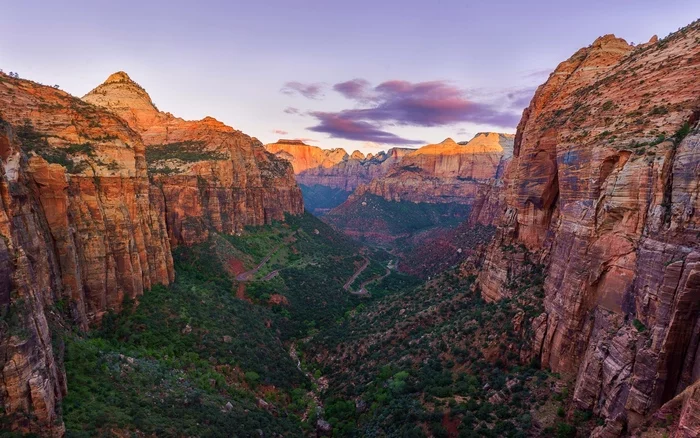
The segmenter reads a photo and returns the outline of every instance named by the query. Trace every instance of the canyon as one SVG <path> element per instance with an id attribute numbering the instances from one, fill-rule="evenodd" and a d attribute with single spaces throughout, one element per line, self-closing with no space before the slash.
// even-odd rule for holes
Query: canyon
<path id="1" fill-rule="evenodd" d="M 484 131 L 466 143 L 448 139 L 416 149 L 396 148 L 375 155 L 309 146 L 296 139 L 265 144 L 212 118 L 189 122 L 156 108 L 147 92 L 124 72 L 116 72 L 80 100 L 58 89 L 0 73 L 0 390 L 2 429 L 56 438 L 81 430 L 124 436 L 224 434 L 240 430 L 260 436 L 364 435 L 439 436 L 698 437 L 700 431 L 700 74 L 700 20 L 666 37 L 635 46 L 612 35 L 604 35 L 559 64 L 535 93 L 513 135 Z"/>

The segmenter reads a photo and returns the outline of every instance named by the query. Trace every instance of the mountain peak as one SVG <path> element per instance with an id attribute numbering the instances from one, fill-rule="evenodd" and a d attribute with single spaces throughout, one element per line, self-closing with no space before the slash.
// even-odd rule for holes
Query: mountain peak
<path id="1" fill-rule="evenodd" d="M 110 75 L 107 80 L 81 98 L 87 102 L 108 109 L 126 120 L 132 128 L 145 129 L 152 124 L 155 118 L 160 114 L 146 90 L 134 81 L 124 71 L 119 71 Z"/>
<path id="2" fill-rule="evenodd" d="M 107 79 L 103 84 L 115 83 L 126 82 L 133 82 L 126 72 L 122 71 L 118 71 L 110 75 Z"/>

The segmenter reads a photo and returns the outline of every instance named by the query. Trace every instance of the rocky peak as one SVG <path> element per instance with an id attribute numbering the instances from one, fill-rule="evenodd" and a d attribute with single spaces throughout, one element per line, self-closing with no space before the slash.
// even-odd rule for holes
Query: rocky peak
<path id="1" fill-rule="evenodd" d="M 86 102 L 108 109 L 127 121 L 132 128 L 143 131 L 154 124 L 156 119 L 160 113 L 152 101 L 146 90 L 135 82 L 122 70 L 109 76 L 106 81 L 81 98 Z"/>
<path id="2" fill-rule="evenodd" d="M 366 159 L 365 158 L 365 155 L 361 152 L 357 150 L 354 150 L 350 156 L 351 159 L 362 160 Z"/>
<path id="3" fill-rule="evenodd" d="M 114 73 L 110 75 L 104 83 L 104 84 L 115 83 L 121 83 L 126 82 L 131 83 L 135 83 L 128 75 L 127 73 L 123 71 L 119 71 Z"/>

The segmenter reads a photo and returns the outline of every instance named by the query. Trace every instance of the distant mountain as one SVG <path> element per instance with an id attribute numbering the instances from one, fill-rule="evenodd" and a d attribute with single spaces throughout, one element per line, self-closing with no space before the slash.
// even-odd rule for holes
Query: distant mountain
<path id="1" fill-rule="evenodd" d="M 403 156 L 393 164 L 386 174 L 358 187 L 343 204 L 328 212 L 324 220 L 348 234 L 371 242 L 392 245 L 396 243 L 404 252 L 431 236 L 428 230 L 454 227 L 468 218 L 472 207 L 481 193 L 500 178 L 512 153 L 514 135 L 491 133 L 480 133 L 468 142 L 461 144 L 449 139 L 414 150 Z"/>
<path id="2" fill-rule="evenodd" d="M 308 145 L 298 140 L 281 140 L 265 146 L 268 151 L 291 162 L 298 182 L 303 191 L 306 208 L 314 214 L 322 214 L 343 202 L 355 188 L 385 174 L 399 161 L 401 157 L 414 150 L 406 148 L 392 148 L 386 152 L 382 151 L 375 155 L 371 154 L 365 155 L 358 151 L 348 154 L 343 148 L 325 149 L 315 146 Z"/>

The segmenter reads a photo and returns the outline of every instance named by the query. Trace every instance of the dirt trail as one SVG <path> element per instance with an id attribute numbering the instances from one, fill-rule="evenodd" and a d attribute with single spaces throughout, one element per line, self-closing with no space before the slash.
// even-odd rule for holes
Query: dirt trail
<path id="1" fill-rule="evenodd" d="M 236 278 L 237 281 L 250 281 L 257 273 L 270 259 L 284 244 L 281 244 L 276 247 L 264 258 L 262 260 L 256 267 L 251 270 L 241 273 Z"/>

